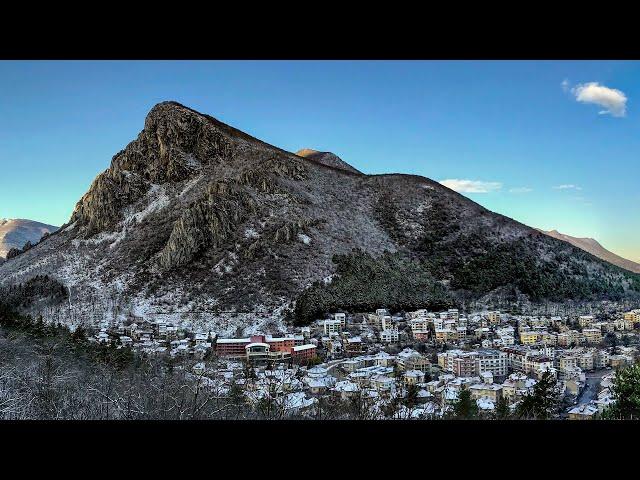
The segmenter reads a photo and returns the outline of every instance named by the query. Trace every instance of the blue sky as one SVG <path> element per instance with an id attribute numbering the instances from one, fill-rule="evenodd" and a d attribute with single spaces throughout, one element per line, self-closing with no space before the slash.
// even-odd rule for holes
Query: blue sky
<path id="1" fill-rule="evenodd" d="M 640 262 L 640 134 L 640 110 L 634 100 L 640 97 L 640 62 L 527 61 L 329 62 L 310 61 L 134 62 L 18 62 L 0 61 L 0 217 L 28 218 L 59 225 L 67 221 L 75 205 L 95 176 L 109 165 L 112 156 L 138 135 L 147 112 L 157 101 L 174 100 L 215 117 L 268 142 L 293 152 L 304 147 L 331 151 L 366 173 L 402 172 L 423 175 L 452 185 L 482 205 L 532 226 L 598 239 L 607 249 Z"/>

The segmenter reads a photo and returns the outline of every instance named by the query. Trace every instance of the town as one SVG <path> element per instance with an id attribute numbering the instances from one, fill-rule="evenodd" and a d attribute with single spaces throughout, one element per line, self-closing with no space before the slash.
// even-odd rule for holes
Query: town
<path id="1" fill-rule="evenodd" d="M 577 420 L 597 418 L 613 403 L 611 387 L 617 369 L 638 361 L 638 334 L 640 326 L 640 309 L 602 314 L 552 316 L 528 315 L 487 311 L 464 313 L 452 308 L 439 313 L 420 310 L 393 314 L 384 308 L 374 312 L 355 314 L 337 312 L 310 325 L 277 335 L 257 334 L 242 338 L 219 338 L 215 332 L 194 331 L 159 320 L 152 322 L 134 318 L 117 325 L 103 325 L 90 340 L 152 356 L 164 355 L 176 360 L 195 379 L 210 389 L 225 393 L 238 388 L 249 402 L 271 401 L 282 416 L 315 417 L 321 408 L 327 409 L 334 402 L 357 402 L 364 418 L 436 419 L 448 417 L 464 391 L 475 403 L 479 418 L 495 418 L 498 410 L 512 411 L 544 376 L 551 377 L 557 390 L 559 408 L 554 418 Z"/>

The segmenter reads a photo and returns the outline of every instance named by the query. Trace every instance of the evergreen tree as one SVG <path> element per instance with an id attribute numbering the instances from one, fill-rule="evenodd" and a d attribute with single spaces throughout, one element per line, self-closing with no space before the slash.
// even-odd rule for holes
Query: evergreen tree
<path id="1" fill-rule="evenodd" d="M 618 370 L 615 375 L 611 389 L 615 403 L 604 412 L 603 418 L 610 419 L 640 419 L 640 363 Z"/>
<path id="2" fill-rule="evenodd" d="M 496 419 L 507 419 L 511 417 L 511 412 L 507 398 L 503 394 L 498 400 L 496 404 L 495 409 L 494 415 Z"/>
<path id="3" fill-rule="evenodd" d="M 558 393 L 556 381 L 550 372 L 546 371 L 534 386 L 532 392 L 525 395 L 522 399 L 517 408 L 517 414 L 518 418 L 527 419 L 542 419 L 540 420 L 550 419 L 557 410 L 558 404 Z"/>
<path id="4" fill-rule="evenodd" d="M 412 409 L 417 405 L 418 401 L 418 387 L 412 383 L 408 383 L 404 398 L 404 403 L 407 408 Z"/>
<path id="5" fill-rule="evenodd" d="M 74 331 L 72 334 L 72 340 L 75 342 L 82 343 L 87 340 L 87 333 L 84 327 L 82 326 L 78 326 Z"/>
<path id="6" fill-rule="evenodd" d="M 456 419 L 471 419 L 478 416 L 478 407 L 476 401 L 472 398 L 470 390 L 464 386 L 459 393 L 457 401 L 453 405 L 453 414 Z"/>

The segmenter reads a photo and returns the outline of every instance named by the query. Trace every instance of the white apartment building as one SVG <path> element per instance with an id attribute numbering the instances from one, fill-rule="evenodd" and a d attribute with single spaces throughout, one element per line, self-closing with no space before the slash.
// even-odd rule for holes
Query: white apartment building
<path id="1" fill-rule="evenodd" d="M 393 329 L 395 324 L 391 316 L 390 315 L 386 315 L 382 317 L 381 324 L 381 329 L 384 330 L 389 330 Z"/>
<path id="2" fill-rule="evenodd" d="M 381 341 L 384 343 L 395 343 L 399 342 L 399 333 L 396 327 L 391 329 L 387 329 L 383 330 L 380 334 Z"/>
<path id="3" fill-rule="evenodd" d="M 341 325 L 343 329 L 346 327 L 346 314 L 344 313 L 335 313 L 334 316 L 334 320 L 340 321 Z"/>
<path id="4" fill-rule="evenodd" d="M 495 377 L 498 376 L 506 376 L 508 371 L 507 358 L 507 354 L 498 350 L 485 349 L 487 350 L 477 350 L 478 355 L 476 358 L 476 368 L 477 374 L 490 373 Z"/>
<path id="5" fill-rule="evenodd" d="M 423 317 L 421 318 L 415 318 L 410 321 L 410 325 L 412 332 L 413 336 L 420 335 L 424 335 L 428 334 L 429 330 L 429 320 Z"/>
<path id="6" fill-rule="evenodd" d="M 329 319 L 323 321 L 324 333 L 325 335 L 329 335 L 333 333 L 335 333 L 339 334 L 342 330 L 342 324 L 341 320 Z"/>

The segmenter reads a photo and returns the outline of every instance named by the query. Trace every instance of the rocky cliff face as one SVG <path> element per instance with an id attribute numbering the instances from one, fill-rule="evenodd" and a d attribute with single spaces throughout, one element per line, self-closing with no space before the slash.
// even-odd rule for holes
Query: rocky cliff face
<path id="1" fill-rule="evenodd" d="M 314 305 L 341 308 L 371 303 L 367 287 L 373 280 L 379 292 L 388 281 L 397 283 L 384 298 L 390 308 L 428 301 L 432 291 L 441 305 L 462 295 L 479 297 L 499 288 L 513 288 L 536 299 L 634 294 L 637 279 L 563 242 L 548 237 L 517 222 L 491 212 L 432 180 L 412 175 L 365 175 L 332 161 L 325 162 L 312 155 L 300 156 L 278 149 L 203 114 L 173 102 L 163 102 L 149 112 L 140 135 L 113 158 L 108 169 L 99 175 L 78 204 L 69 222 L 39 245 L 0 266 L 0 287 L 24 282 L 37 275 L 48 275 L 64 284 L 69 294 L 66 308 L 38 306 L 38 313 L 51 320 L 98 323 L 125 316 L 159 318 L 205 326 L 222 334 L 278 329 L 286 311 L 297 299 L 307 310 L 298 312 L 302 320 L 317 313 Z M 447 293 L 437 285 L 450 284 Z M 411 288 L 428 291 L 418 295 Z"/>

